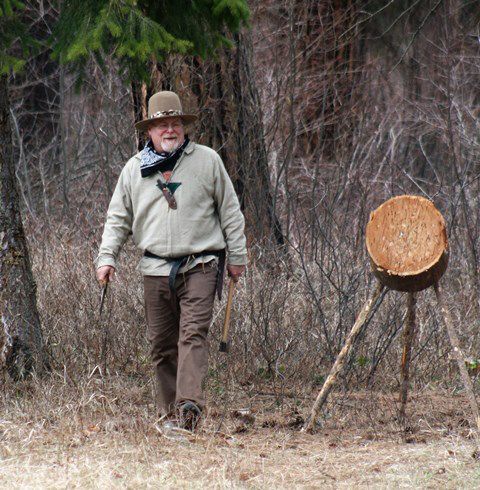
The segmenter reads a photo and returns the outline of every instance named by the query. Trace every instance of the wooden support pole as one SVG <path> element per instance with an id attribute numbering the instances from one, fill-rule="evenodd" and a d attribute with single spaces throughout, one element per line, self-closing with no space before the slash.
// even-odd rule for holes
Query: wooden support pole
<path id="1" fill-rule="evenodd" d="M 459 341 L 450 312 L 447 306 L 446 306 L 443 294 L 443 289 L 438 282 L 434 286 L 437 299 L 449 338 L 459 369 L 461 378 L 473 413 L 478 431 L 480 432 L 480 415 L 478 406 L 474 392 L 473 384 L 468 374 L 465 362 L 465 358 L 461 349 Z"/>
<path id="2" fill-rule="evenodd" d="M 344 345 L 336 359 L 334 364 L 313 405 L 310 416 L 302 429 L 302 432 L 310 432 L 313 430 L 317 416 L 326 401 L 331 390 L 336 382 L 338 377 L 344 366 L 350 352 L 364 324 L 368 318 L 373 306 L 375 305 L 378 299 L 385 288 L 383 284 L 377 282 L 377 286 L 363 307 L 354 324 L 348 336 Z"/>
<path id="3" fill-rule="evenodd" d="M 415 309 L 416 299 L 414 293 L 408 293 L 406 322 L 403 333 L 403 349 L 401 365 L 401 375 L 400 398 L 400 405 L 399 416 L 400 422 L 404 427 L 405 421 L 406 407 L 408 396 L 409 375 L 412 345 L 415 337 Z"/>

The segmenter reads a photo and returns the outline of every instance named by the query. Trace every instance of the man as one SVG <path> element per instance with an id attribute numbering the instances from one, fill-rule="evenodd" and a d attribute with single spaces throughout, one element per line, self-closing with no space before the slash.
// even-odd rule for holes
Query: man
<path id="1" fill-rule="evenodd" d="M 184 126 L 196 120 L 196 115 L 183 113 L 179 97 L 173 92 L 164 91 L 154 94 L 149 100 L 148 119 L 136 123 L 136 129 L 147 131 L 149 139 L 144 149 L 129 160 L 122 171 L 110 203 L 97 262 L 97 279 L 102 284 L 113 279 L 118 254 L 130 233 L 134 242 L 145 253 L 138 266 L 144 277 L 145 306 L 152 360 L 155 368 L 158 407 L 165 421 L 177 417 L 183 428 L 193 430 L 205 405 L 202 383 L 207 371 L 208 355 L 207 334 L 211 322 L 215 291 L 220 297 L 226 248 L 229 275 L 236 282 L 244 271 L 247 259 L 244 220 L 233 186 L 220 157 L 213 149 L 191 142 L 185 134 Z"/>

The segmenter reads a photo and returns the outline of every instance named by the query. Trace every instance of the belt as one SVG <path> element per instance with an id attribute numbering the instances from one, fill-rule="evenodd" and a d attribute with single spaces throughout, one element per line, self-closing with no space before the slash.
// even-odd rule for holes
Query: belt
<path id="1" fill-rule="evenodd" d="M 159 256 L 147 250 L 144 251 L 144 256 L 146 257 L 164 260 L 173 264 L 169 276 L 169 288 L 173 298 L 175 291 L 175 282 L 180 268 L 185 265 L 190 258 L 196 258 L 211 255 L 213 255 L 219 258 L 217 273 L 216 292 L 218 296 L 219 300 L 221 300 L 223 285 L 226 256 L 225 249 L 220 250 L 209 250 L 197 253 L 193 253 L 188 255 L 174 258 L 170 257 L 165 257 Z"/>

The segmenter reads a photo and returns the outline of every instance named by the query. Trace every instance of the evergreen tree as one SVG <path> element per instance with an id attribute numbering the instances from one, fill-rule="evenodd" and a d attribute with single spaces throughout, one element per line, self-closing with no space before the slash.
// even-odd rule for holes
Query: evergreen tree
<path id="1" fill-rule="evenodd" d="M 166 0 L 162 1 L 130 0 L 66 0 L 63 4 L 59 20 L 54 31 L 54 56 L 64 63 L 71 63 L 81 70 L 92 53 L 101 61 L 105 55 L 111 55 L 119 61 L 121 69 L 126 69 L 131 78 L 148 80 L 149 74 L 148 66 L 151 59 L 160 60 L 170 53 L 195 54 L 205 57 L 213 54 L 218 47 L 229 43 L 224 34 L 225 30 L 235 31 L 248 20 L 249 12 L 246 0 Z"/>

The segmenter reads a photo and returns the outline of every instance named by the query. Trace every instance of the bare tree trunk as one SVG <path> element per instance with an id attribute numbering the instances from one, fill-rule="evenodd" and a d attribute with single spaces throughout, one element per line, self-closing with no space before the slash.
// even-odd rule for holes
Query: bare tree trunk
<path id="1" fill-rule="evenodd" d="M 246 31 L 235 35 L 236 51 L 233 60 L 232 70 L 233 74 L 232 84 L 236 115 L 233 120 L 238 124 L 235 129 L 239 182 L 237 191 L 240 195 L 240 201 L 249 222 L 255 225 L 254 231 L 256 239 L 265 238 L 277 245 L 284 245 L 284 237 L 279 219 L 276 215 L 274 201 L 271 191 L 270 177 L 263 125 L 260 99 L 253 70 L 251 33 Z"/>
<path id="2" fill-rule="evenodd" d="M 70 208 L 69 193 L 69 171 L 67 145 L 67 121 L 64 113 L 65 103 L 65 95 L 66 91 L 65 82 L 65 68 L 62 66 L 60 73 L 60 90 L 59 88 L 60 101 L 60 158 L 62 162 L 62 186 L 63 208 L 63 215 L 67 214 Z"/>
<path id="3" fill-rule="evenodd" d="M 147 117 L 146 94 L 145 89 L 145 85 L 141 83 L 137 82 L 132 82 L 131 85 L 132 100 L 133 104 L 134 118 L 135 122 L 145 119 Z M 138 151 L 142 150 L 145 144 L 145 137 L 143 133 L 138 134 L 137 147 Z"/>
<path id="4" fill-rule="evenodd" d="M 43 344 L 40 321 L 36 303 L 36 286 L 33 278 L 27 245 L 22 222 L 14 165 L 8 91 L 8 80 L 6 76 L 0 76 L 0 250 L 0 365 L 15 379 L 23 377 L 33 370 L 42 371 L 45 365 Z"/>

